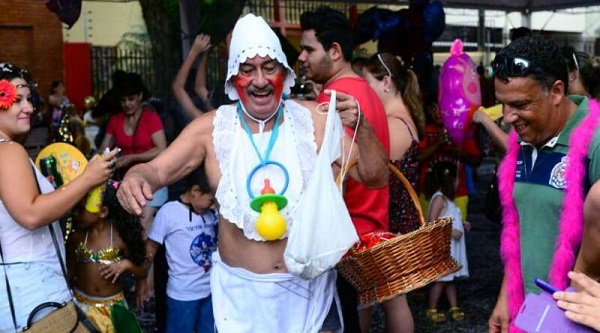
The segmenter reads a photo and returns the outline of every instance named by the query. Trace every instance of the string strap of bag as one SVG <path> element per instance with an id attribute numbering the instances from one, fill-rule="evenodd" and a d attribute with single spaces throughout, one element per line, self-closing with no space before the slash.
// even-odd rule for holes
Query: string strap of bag
<path id="1" fill-rule="evenodd" d="M 13 325 L 16 331 L 18 330 L 16 318 L 16 314 L 13 299 L 10 285 L 8 277 L 6 270 L 7 263 L 5 262 L 1 244 L 0 245 L 0 257 L 2 261 L 3 270 L 5 278 L 7 292 Z M 69 282 L 66 273 L 66 271 L 56 236 L 52 223 L 48 227 L 51 235 L 61 268 L 64 277 L 69 291 L 72 295 Z M 35 171 L 32 166 L 34 177 L 38 191 L 38 193 L 42 193 L 37 178 Z"/>
<path id="2" fill-rule="evenodd" d="M 6 264 L 2 250 L 1 243 L 0 244 L 0 258 L 2 259 L 2 263 L 5 279 L 8 298 L 11 315 L 15 331 L 17 331 L 17 327 L 16 318 L 13 300 L 10 286 L 8 278 L 6 271 Z"/>

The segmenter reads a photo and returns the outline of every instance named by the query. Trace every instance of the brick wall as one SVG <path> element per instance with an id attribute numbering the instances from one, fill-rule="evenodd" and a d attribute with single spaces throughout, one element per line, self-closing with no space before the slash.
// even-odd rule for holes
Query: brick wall
<path id="1" fill-rule="evenodd" d="M 46 8 L 43 0 L 1 0 L 0 19 L 0 62 L 10 62 L 18 66 L 29 70 L 38 84 L 38 91 L 45 100 L 49 93 L 49 88 L 52 80 L 64 80 L 62 44 L 62 25 L 57 16 Z"/>

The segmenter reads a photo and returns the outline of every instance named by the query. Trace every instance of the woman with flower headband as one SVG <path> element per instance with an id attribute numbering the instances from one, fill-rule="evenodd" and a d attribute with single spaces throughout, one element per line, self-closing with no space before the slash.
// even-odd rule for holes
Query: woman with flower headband
<path id="1" fill-rule="evenodd" d="M 34 110 L 32 103 L 33 84 L 27 72 L 7 63 L 0 63 L 0 154 L 5 162 L 0 165 L 0 276 L 0 331 L 5 332 L 22 329 L 25 325 L 30 312 L 41 303 L 51 301 L 60 302 L 69 301 L 71 297 L 61 267 L 58 254 L 64 259 L 64 243 L 52 241 L 62 239 L 62 232 L 57 221 L 76 205 L 93 187 L 107 180 L 112 173 L 115 161 L 116 150 L 90 161 L 81 175 L 68 184 L 55 191 L 50 183 L 35 167 L 24 147 L 13 140 L 16 136 L 26 134 L 30 129 L 30 120 Z M 48 314 L 49 310 L 40 313 L 35 319 L 39 319 Z"/>

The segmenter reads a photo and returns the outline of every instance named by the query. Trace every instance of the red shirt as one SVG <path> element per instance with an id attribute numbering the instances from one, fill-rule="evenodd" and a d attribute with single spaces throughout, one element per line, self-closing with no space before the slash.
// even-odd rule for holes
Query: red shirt
<path id="1" fill-rule="evenodd" d="M 371 189 L 349 178 L 345 187 L 344 199 L 356 229 L 359 235 L 374 231 L 388 231 L 389 227 L 389 186 L 378 189 Z M 361 111 L 371 126 L 388 154 L 390 153 L 389 132 L 387 117 L 384 108 L 379 98 L 374 91 L 362 77 L 344 77 L 336 80 L 323 87 L 321 94 L 317 98 L 317 103 L 328 102 L 330 97 L 322 92 L 326 89 L 337 90 L 352 95 L 359 102 Z M 353 129 L 346 128 L 347 134 L 353 137 Z"/>
<path id="2" fill-rule="evenodd" d="M 122 149 L 123 155 L 143 153 L 155 147 L 155 146 L 152 140 L 152 135 L 157 132 L 163 130 L 163 124 L 158 114 L 153 110 L 149 108 L 143 108 L 142 113 L 140 116 L 138 125 L 134 135 L 130 135 L 126 134 L 124 129 L 125 117 L 125 112 L 120 112 L 111 116 L 107 126 L 106 133 L 112 135 L 114 138 L 114 145 Z"/>

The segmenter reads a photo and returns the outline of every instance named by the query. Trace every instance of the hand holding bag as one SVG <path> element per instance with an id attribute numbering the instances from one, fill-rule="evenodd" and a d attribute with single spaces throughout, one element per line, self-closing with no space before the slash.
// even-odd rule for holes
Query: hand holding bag
<path id="1" fill-rule="evenodd" d="M 287 246 L 284 255 L 286 265 L 290 273 L 304 279 L 313 279 L 334 267 L 353 244 L 358 241 L 358 237 L 346 206 L 340 189 L 334 179 L 331 165 L 341 154 L 341 142 L 345 134 L 342 125 L 340 117 L 335 108 L 336 104 L 336 93 L 332 90 L 324 136 L 313 174 L 293 216 L 293 223 L 290 229 Z"/>

